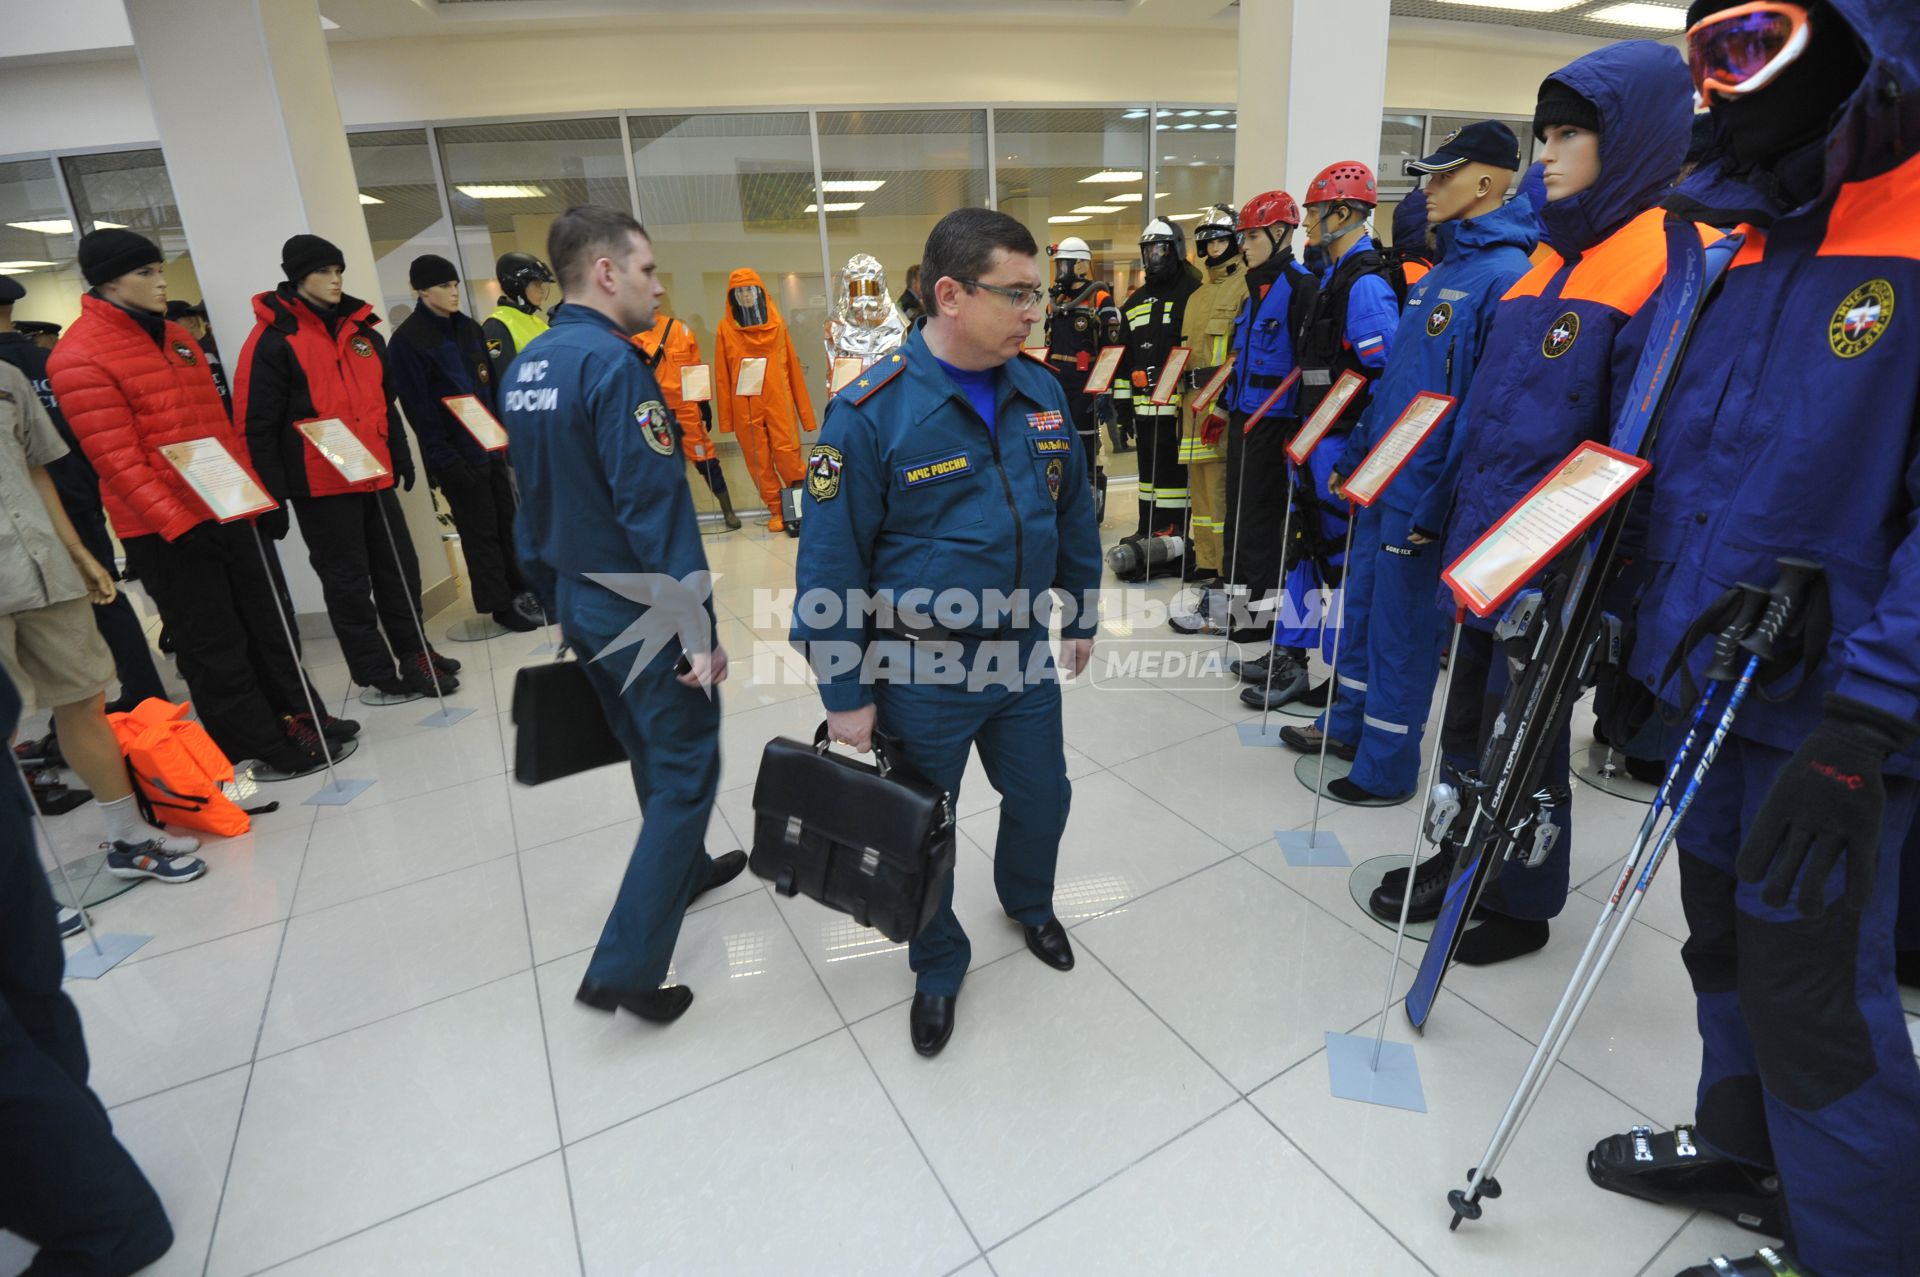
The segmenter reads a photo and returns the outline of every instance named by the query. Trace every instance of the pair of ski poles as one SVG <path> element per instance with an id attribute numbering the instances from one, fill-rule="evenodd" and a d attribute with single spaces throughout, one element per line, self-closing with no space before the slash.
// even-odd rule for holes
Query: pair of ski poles
<path id="1" fill-rule="evenodd" d="M 1545 1080 L 1562 1053 L 1645 898 L 1648 887 L 1677 838 L 1677 832 L 1732 727 L 1762 665 L 1774 659 L 1779 640 L 1797 621 L 1822 567 L 1805 559 L 1781 558 L 1781 578 L 1771 590 L 1740 584 L 1731 619 L 1717 634 L 1705 685 L 1687 732 L 1644 819 L 1565 990 L 1478 1165 L 1469 1171 L 1466 1188 L 1449 1191 L 1453 1231 L 1463 1219 L 1479 1219 L 1484 1211 L 1480 1201 L 1502 1195 L 1495 1174 L 1544 1088 Z M 1730 681 L 1733 687 L 1676 803 L 1669 801 L 1686 768 L 1717 692 Z M 1663 811 L 1671 814 L 1656 838 Z"/>

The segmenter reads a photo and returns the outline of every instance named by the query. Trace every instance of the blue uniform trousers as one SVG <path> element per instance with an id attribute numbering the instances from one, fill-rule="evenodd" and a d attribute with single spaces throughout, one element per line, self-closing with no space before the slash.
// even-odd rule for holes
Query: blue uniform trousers
<path id="1" fill-rule="evenodd" d="M 630 993 L 656 988 L 665 980 L 686 907 L 711 870 L 703 842 L 719 779 L 719 690 L 680 685 L 673 670 L 681 650 L 676 643 L 655 656 L 623 692 L 634 647 L 597 662 L 589 659 L 613 642 L 640 610 L 601 589 L 561 577 L 557 600 L 563 633 L 579 654 L 611 727 L 628 756 L 642 820 L 634 851 L 585 976 L 596 984 Z"/>
<path id="2" fill-rule="evenodd" d="M 1455 768 L 1476 769 L 1509 683 L 1509 669 L 1490 630 L 1465 625 L 1450 675 L 1453 680 L 1443 742 L 1444 760 Z M 1569 891 L 1574 818 L 1571 799 L 1558 817 L 1560 832 L 1556 845 L 1542 863 L 1530 869 L 1512 860 L 1497 866 L 1498 878 L 1483 891 L 1482 906 L 1495 912 L 1519 919 L 1548 920 L 1563 910 Z M 1563 724 L 1546 741 L 1548 753 L 1542 783 L 1566 791 L 1570 784 L 1570 728 Z M 1457 827 L 1464 832 L 1467 817 L 1464 813 Z"/>
<path id="3" fill-rule="evenodd" d="M 994 883 L 1004 912 L 1023 925 L 1040 925 L 1055 916 L 1053 896 L 1059 841 L 1066 823 L 1071 791 L 1065 768 L 1060 684 L 1052 677 L 1051 657 L 1044 658 L 1048 678 L 1030 683 L 1020 681 L 1042 639 L 1030 637 L 1002 642 L 958 641 L 946 644 L 916 644 L 910 650 L 913 678 L 876 681 L 877 727 L 901 739 L 904 763 L 958 800 L 969 749 L 977 749 L 990 784 L 1001 796 L 999 829 L 994 850 Z M 953 879 L 949 877 L 941 910 L 908 947 L 918 991 L 935 996 L 957 995 L 971 960 L 970 943 L 952 908 Z M 975 686 L 942 682 L 931 676 L 931 665 L 941 647 L 959 655 L 960 664 L 977 675 L 993 662 L 1019 666 L 1010 688 L 1003 683 Z"/>
<path id="4" fill-rule="evenodd" d="M 1735 736 L 1729 737 L 1679 832 L 1681 888 L 1690 934 L 1682 952 L 1695 990 L 1703 1057 L 1696 1112 L 1700 1138 L 1719 1152 L 1781 1174 L 1798 1255 L 1818 1274 L 1920 1274 L 1920 1079 L 1893 975 L 1893 938 L 1901 875 L 1901 850 L 1920 807 L 1920 783 L 1890 776 L 1876 879 L 1869 906 L 1858 915 L 1835 904 L 1844 887 L 1844 862 L 1827 884 L 1828 910 L 1817 920 L 1762 903 L 1759 886 L 1739 883 L 1732 872 L 1741 842 L 1789 753 Z"/>
<path id="5" fill-rule="evenodd" d="M 1321 724 L 1337 741 L 1359 743 L 1349 779 L 1370 793 L 1386 796 L 1412 794 L 1418 786 L 1422 735 L 1438 673 L 1443 617 L 1432 604 L 1440 569 L 1440 546 L 1432 543 L 1415 547 L 1407 541 L 1411 515 L 1378 505 L 1355 511 L 1355 535 L 1341 618 L 1343 634 L 1335 699 Z"/>
<path id="6" fill-rule="evenodd" d="M 1318 564 L 1306 557 L 1288 573 L 1274 634 L 1274 645 L 1283 648 L 1319 648 L 1323 659 L 1331 657 L 1337 617 L 1331 608 L 1321 617 L 1321 592 L 1325 584 Z M 1345 516 L 1325 511 L 1325 503 L 1345 505 L 1327 493 L 1327 483 L 1339 458 L 1340 446 L 1337 438 L 1324 441 L 1307 460 L 1311 486 L 1317 496 L 1316 505 L 1308 507 L 1295 496 L 1291 534 L 1298 543 L 1301 519 L 1317 519 L 1320 535 L 1327 548 L 1326 560 L 1336 568 L 1340 565 L 1347 528 Z M 1251 585 L 1256 597 L 1272 587 L 1255 582 Z M 1295 465 L 1288 463 L 1289 482 L 1297 482 Z"/>

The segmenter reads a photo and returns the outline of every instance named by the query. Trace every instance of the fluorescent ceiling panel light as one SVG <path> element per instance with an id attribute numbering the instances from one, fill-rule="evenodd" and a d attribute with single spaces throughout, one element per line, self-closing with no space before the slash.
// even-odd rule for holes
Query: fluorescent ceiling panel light
<path id="1" fill-rule="evenodd" d="M 822 190 L 827 193 L 870 193 L 878 190 L 886 184 L 886 179 L 828 179 L 821 183 Z"/>
<path id="2" fill-rule="evenodd" d="M 1616 4 L 1581 15 L 1584 19 L 1615 25 L 1658 29 L 1678 32 L 1685 29 L 1685 10 L 1660 4 L 1640 2 L 1629 2 Z"/>
<path id="3" fill-rule="evenodd" d="M 1443 0 L 1443 2 L 1467 7 L 1488 8 L 1537 13 L 1550 13 L 1563 11 L 1579 4 L 1583 0 Z"/>
<path id="4" fill-rule="evenodd" d="M 1175 129 L 1179 131 L 1188 131 L 1196 129 L 1198 126 L 1191 122 L 1184 122 L 1175 126 Z"/>
<path id="5" fill-rule="evenodd" d="M 1218 122 L 1209 122 L 1199 125 L 1202 130 L 1221 130 L 1224 126 Z"/>
<path id="6" fill-rule="evenodd" d="M 1205 215 L 1201 213 L 1190 213 L 1188 214 L 1182 214 L 1172 215 L 1165 220 L 1180 222 L 1198 220 Z"/>
<path id="7" fill-rule="evenodd" d="M 478 184 L 457 184 L 456 190 L 473 199 L 530 199 L 546 197 L 547 193 L 542 187 L 526 184 Z"/>
<path id="8" fill-rule="evenodd" d="M 1223 117 L 1232 114 L 1231 110 L 1221 109 L 1216 109 L 1205 112 L 1210 117 Z"/>
<path id="9" fill-rule="evenodd" d="M 1092 205 L 1076 207 L 1072 212 L 1078 214 L 1112 214 L 1122 211 L 1122 206 L 1116 205 Z"/>
<path id="10" fill-rule="evenodd" d="M 8 223 L 10 227 L 44 235 L 69 235 L 73 233 L 73 223 L 66 218 L 32 220 Z M 125 229 L 125 225 L 106 221 L 96 221 L 94 224 L 97 229 Z"/>
<path id="11" fill-rule="evenodd" d="M 1115 194 L 1106 197 L 1109 203 L 1116 204 L 1137 204 L 1143 202 L 1143 194 L 1136 192 Z"/>
<path id="12" fill-rule="evenodd" d="M 1099 183 L 1132 183 L 1142 181 L 1145 175 L 1139 170 L 1118 170 L 1110 169 L 1100 171 L 1080 179 L 1080 184 Z"/>
<path id="13" fill-rule="evenodd" d="M 7 271 L 11 273 L 20 273 L 54 267 L 56 263 L 48 261 L 24 260 L 15 261 L 0 261 L 0 270 Z"/>
<path id="14" fill-rule="evenodd" d="M 1122 114 L 1121 119 L 1131 120 L 1145 118 L 1149 112 L 1143 110 L 1132 110 Z"/>
<path id="15" fill-rule="evenodd" d="M 824 211 L 828 213 L 836 213 L 856 211 L 864 207 L 865 201 L 853 201 L 851 202 L 829 202 L 824 205 Z M 809 204 L 803 212 L 810 213 L 817 213 L 821 211 L 823 206 L 816 204 Z"/>
<path id="16" fill-rule="evenodd" d="M 381 199 L 364 192 L 359 192 L 359 201 L 362 206 L 369 206 L 382 205 L 386 202 Z"/>
<path id="17" fill-rule="evenodd" d="M 1166 123 L 1160 123 L 1156 125 L 1156 131 L 1169 131 L 1173 126 Z"/>
<path id="18" fill-rule="evenodd" d="M 1176 113 L 1182 118 L 1192 118 L 1200 115 L 1202 113 L 1197 110 L 1183 110 Z"/>
<path id="19" fill-rule="evenodd" d="M 1050 224 L 1066 224 L 1083 223 L 1091 219 L 1087 215 L 1058 215 L 1047 218 Z"/>

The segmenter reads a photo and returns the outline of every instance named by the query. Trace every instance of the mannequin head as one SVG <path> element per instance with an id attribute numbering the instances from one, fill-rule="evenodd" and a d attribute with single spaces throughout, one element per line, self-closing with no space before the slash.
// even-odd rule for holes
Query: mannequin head
<path id="1" fill-rule="evenodd" d="M 1177 224 L 1161 219 L 1156 219 L 1147 225 L 1140 240 L 1140 259 L 1149 282 L 1163 283 L 1173 278 L 1186 262 L 1184 238 Z"/>
<path id="2" fill-rule="evenodd" d="M 1425 187 L 1427 208 L 1426 217 L 1429 225 L 1482 216 L 1499 208 L 1513 180 L 1514 171 L 1485 163 L 1470 162 L 1446 171 L 1431 173 Z"/>
<path id="3" fill-rule="evenodd" d="M 1217 266 L 1237 256 L 1240 252 L 1235 229 L 1235 212 L 1230 205 L 1216 205 L 1209 209 L 1195 232 L 1195 243 L 1205 265 Z"/>
<path id="4" fill-rule="evenodd" d="M 104 299 L 129 310 L 138 310 L 159 314 L 164 314 L 167 300 L 167 283 L 163 268 L 159 262 L 139 267 L 99 285 L 97 290 Z"/>
<path id="5" fill-rule="evenodd" d="M 1049 246 L 1048 252 L 1053 260 L 1053 277 L 1050 291 L 1058 298 L 1069 298 L 1080 292 L 1091 280 L 1091 251 L 1086 241 L 1077 237 L 1070 237 L 1057 244 Z"/>
<path id="6" fill-rule="evenodd" d="M 1275 190 L 1261 193 L 1248 200 L 1240 209 L 1235 223 L 1239 247 L 1249 270 L 1255 270 L 1266 264 L 1283 248 L 1289 247 L 1300 218 L 1297 204 L 1285 191 Z"/>
<path id="7" fill-rule="evenodd" d="M 1541 84 L 1534 120 L 1534 136 L 1544 144 L 1539 156 L 1542 166 L 1542 178 L 1549 204 L 1568 199 L 1596 185 L 1601 173 L 1600 141 L 1601 117 L 1595 104 L 1559 80 L 1550 77 Z"/>

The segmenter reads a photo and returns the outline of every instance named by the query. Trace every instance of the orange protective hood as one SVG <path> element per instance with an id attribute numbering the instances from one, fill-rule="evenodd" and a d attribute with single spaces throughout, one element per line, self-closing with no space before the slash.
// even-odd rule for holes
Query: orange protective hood
<path id="1" fill-rule="evenodd" d="M 757 272 L 749 268 L 739 268 L 730 273 L 727 288 L 727 301 L 716 331 L 730 335 L 736 349 L 749 357 L 770 357 L 784 342 L 785 327 L 784 320 L 767 288 Z M 730 299 L 733 289 L 742 286 L 759 286 L 766 299 L 768 322 L 749 327 L 739 325 L 734 318 Z"/>

